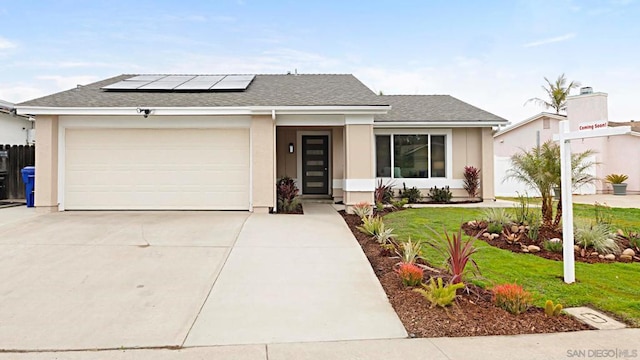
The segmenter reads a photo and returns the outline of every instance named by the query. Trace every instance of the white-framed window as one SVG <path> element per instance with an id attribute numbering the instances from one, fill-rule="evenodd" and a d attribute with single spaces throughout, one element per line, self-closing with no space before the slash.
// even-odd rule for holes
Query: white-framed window
<path id="1" fill-rule="evenodd" d="M 376 158 L 376 178 L 406 179 L 442 179 L 450 177 L 451 157 L 451 130 L 403 129 L 380 129 L 375 132 Z"/>

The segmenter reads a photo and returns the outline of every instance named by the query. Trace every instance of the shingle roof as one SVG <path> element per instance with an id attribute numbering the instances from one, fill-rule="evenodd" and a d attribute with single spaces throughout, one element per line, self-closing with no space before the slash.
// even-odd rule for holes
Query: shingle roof
<path id="1" fill-rule="evenodd" d="M 245 92 L 172 92 L 104 91 L 101 87 L 135 76 L 130 74 L 118 76 L 84 86 L 17 104 L 21 106 L 64 107 L 135 107 L 142 106 L 165 107 L 207 107 L 260 106 L 311 106 L 386 105 L 385 100 L 377 95 L 351 74 L 257 75 Z"/>
<path id="2" fill-rule="evenodd" d="M 393 121 L 404 122 L 437 122 L 441 121 L 452 122 L 467 122 L 474 121 L 483 122 L 487 121 L 498 122 L 507 122 L 507 120 L 448 95 L 381 95 L 380 97 L 387 104 L 391 105 L 391 110 L 386 114 L 381 114 L 375 115 L 375 122 L 389 122 Z"/>

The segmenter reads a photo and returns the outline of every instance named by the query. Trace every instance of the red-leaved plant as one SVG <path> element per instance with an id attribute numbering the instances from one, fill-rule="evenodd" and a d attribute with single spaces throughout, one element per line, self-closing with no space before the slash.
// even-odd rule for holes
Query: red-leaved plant
<path id="1" fill-rule="evenodd" d="M 465 166 L 464 171 L 464 188 L 467 192 L 470 198 L 477 197 L 480 185 L 480 169 L 473 166 Z"/>
<path id="2" fill-rule="evenodd" d="M 399 275 L 402 281 L 405 286 L 416 286 L 420 285 L 423 279 L 424 274 L 424 270 L 420 267 L 414 264 L 408 263 L 400 263 L 396 271 Z"/>
<path id="3" fill-rule="evenodd" d="M 532 295 L 523 289 L 521 285 L 513 283 L 514 284 L 503 284 L 495 286 L 492 290 L 494 294 L 493 297 L 494 302 L 497 306 L 506 310 L 513 314 L 520 314 L 527 310 L 533 301 Z"/>
<path id="4" fill-rule="evenodd" d="M 299 190 L 296 185 L 294 180 L 289 177 L 284 177 L 279 179 L 276 185 L 277 190 L 278 210 L 280 212 L 289 213 L 295 211 L 299 204 L 298 197 Z"/>
<path id="5" fill-rule="evenodd" d="M 438 239 L 437 241 L 432 240 L 428 243 L 441 252 L 446 258 L 445 262 L 449 271 L 452 276 L 451 283 L 454 284 L 462 282 L 462 277 L 465 272 L 469 263 L 473 265 L 472 271 L 476 272 L 480 272 L 476 262 L 472 259 L 472 255 L 478 250 L 473 245 L 474 239 L 470 238 L 463 240 L 461 226 L 456 233 L 450 235 L 444 228 L 444 237 L 439 236 L 432 228 L 431 230 Z M 444 248 L 442 244 L 444 242 Z"/>

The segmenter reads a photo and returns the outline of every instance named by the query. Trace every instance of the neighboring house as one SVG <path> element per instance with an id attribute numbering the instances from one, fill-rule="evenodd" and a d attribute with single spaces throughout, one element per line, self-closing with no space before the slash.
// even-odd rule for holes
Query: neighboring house
<path id="1" fill-rule="evenodd" d="M 528 150 L 553 138 L 559 131 L 559 121 L 568 120 L 572 131 L 578 131 L 579 124 L 608 119 L 607 93 L 598 92 L 590 92 L 590 88 L 581 89 L 581 95 L 567 97 L 567 115 L 542 113 L 514 125 L 498 131 L 494 136 L 495 168 L 495 191 L 497 196 L 513 196 L 527 192 L 534 195 L 538 193 L 522 184 L 513 180 L 504 180 L 508 170 L 511 166 L 510 157 L 523 149 Z M 593 185 L 586 185 L 574 190 L 575 194 L 586 194 L 605 193 L 611 190 L 610 185 L 602 181 L 607 174 L 614 173 L 623 173 L 629 175 L 627 191 L 632 193 L 640 192 L 640 168 L 636 166 L 630 166 L 630 161 L 636 161 L 640 156 L 640 126 L 632 126 L 632 134 L 619 136 L 576 140 L 572 141 L 572 152 L 580 152 L 590 149 L 596 152 L 589 160 L 599 164 L 591 169 L 591 174 L 598 179 Z M 633 122 L 622 123 L 608 122 L 608 126 L 634 125 Z"/>
<path id="2" fill-rule="evenodd" d="M 507 121 L 449 96 L 378 96 L 352 75 L 321 75 L 123 75 L 19 104 L 18 113 L 35 116 L 38 146 L 36 150 L 36 206 L 54 211 L 93 209 L 216 209 L 267 212 L 276 205 L 275 179 L 284 176 L 295 178 L 304 196 L 330 198 L 350 206 L 363 201 L 371 203 L 377 180 L 395 181 L 395 188 L 415 186 L 426 191 L 433 186 L 451 186 L 456 196 L 464 196 L 462 177 L 464 165 L 482 167 L 482 198 L 493 199 L 493 145 L 492 128 Z"/>
<path id="3" fill-rule="evenodd" d="M 5 101 L 0 100 L 0 145 L 24 145 L 33 143 L 33 135 L 32 131 L 33 127 L 33 121 L 30 121 L 28 116 L 17 115 L 14 111 L 15 105 Z"/>

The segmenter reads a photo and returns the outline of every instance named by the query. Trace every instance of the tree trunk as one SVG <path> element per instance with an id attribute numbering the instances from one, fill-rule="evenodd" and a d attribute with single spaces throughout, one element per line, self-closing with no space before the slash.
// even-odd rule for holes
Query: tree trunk
<path id="1" fill-rule="evenodd" d="M 557 205 L 557 210 L 555 218 L 553 223 L 553 227 L 556 228 L 559 226 L 562 216 L 562 201 L 559 201 Z"/>
<path id="2" fill-rule="evenodd" d="M 547 195 L 542 197 L 542 204 L 541 208 L 542 212 L 542 220 L 543 224 L 547 226 L 551 226 L 553 217 L 553 212 L 552 199 L 550 195 Z"/>

